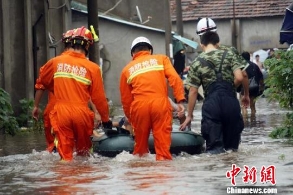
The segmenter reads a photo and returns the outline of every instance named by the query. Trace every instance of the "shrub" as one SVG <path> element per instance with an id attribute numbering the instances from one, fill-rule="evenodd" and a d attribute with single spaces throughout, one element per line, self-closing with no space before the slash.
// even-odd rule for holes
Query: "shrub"
<path id="1" fill-rule="evenodd" d="M 4 89 L 0 88 L 0 108 L 1 106 L 0 113 L 0 130 L 5 134 L 9 134 L 13 136 L 16 134 L 16 130 L 17 130 L 20 128 L 16 119 L 13 115 L 13 109 L 11 103 L 10 96 Z"/>
<path id="2" fill-rule="evenodd" d="M 31 127 L 32 125 L 33 119 L 31 114 L 33 107 L 34 103 L 33 100 L 28 100 L 24 98 L 24 99 L 19 100 L 20 105 L 21 107 L 21 111 L 17 119 L 18 122 L 21 127 Z"/>
<path id="3" fill-rule="evenodd" d="M 21 107 L 21 112 L 17 118 L 17 120 L 20 126 L 23 127 L 27 127 L 29 131 L 30 130 L 37 131 L 41 131 L 44 129 L 43 122 L 43 115 L 41 112 L 38 121 L 34 120 L 31 113 L 32 113 L 33 108 L 34 104 L 34 100 L 26 99 L 25 98 L 20 100 L 19 100 Z"/>
<path id="4" fill-rule="evenodd" d="M 284 124 L 280 127 L 279 127 L 270 133 L 270 137 L 275 138 L 293 138 L 293 113 L 287 113 L 286 117 L 284 121 Z"/>
<path id="5" fill-rule="evenodd" d="M 278 101 L 281 107 L 288 109 L 293 110 L 293 50 L 288 51 L 276 51 L 277 58 L 273 58 L 265 60 L 265 66 L 269 71 L 269 75 L 265 82 L 267 88 L 264 93 L 266 97 L 267 97 L 269 101 Z M 271 132 L 270 136 L 274 138 L 285 137 L 289 138 L 293 138 L 293 113 L 288 113 L 284 122 L 282 126 Z"/>

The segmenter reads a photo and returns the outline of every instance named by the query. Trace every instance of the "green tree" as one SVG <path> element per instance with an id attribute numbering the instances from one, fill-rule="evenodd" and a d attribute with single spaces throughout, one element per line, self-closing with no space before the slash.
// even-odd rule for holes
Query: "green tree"
<path id="1" fill-rule="evenodd" d="M 19 115 L 16 118 L 19 125 L 19 126 L 24 127 L 31 131 L 31 130 L 36 131 L 42 131 L 44 130 L 43 121 L 43 114 L 44 113 L 40 112 L 39 120 L 38 121 L 34 120 L 31 113 L 32 113 L 33 108 L 34 104 L 34 100 L 30 99 L 24 99 L 26 98 L 19 100 L 21 107 L 21 111 Z"/>
<path id="2" fill-rule="evenodd" d="M 0 131 L 5 134 L 9 134 L 14 136 L 16 134 L 16 130 L 17 130 L 20 128 L 16 119 L 13 115 L 13 109 L 11 103 L 10 96 L 4 89 L 0 88 L 0 108 L 1 106 L 0 113 Z"/>
<path id="3" fill-rule="evenodd" d="M 32 117 L 31 113 L 33 108 L 34 102 L 33 100 L 29 100 L 24 98 L 24 99 L 19 100 L 19 102 L 21 106 L 21 111 L 17 118 L 18 124 L 22 127 L 32 127 L 33 118 Z"/>
<path id="4" fill-rule="evenodd" d="M 268 70 L 270 75 L 266 78 L 265 83 L 268 88 L 264 92 L 269 101 L 278 101 L 281 107 L 291 110 L 293 110 L 293 50 L 288 51 L 276 51 L 276 57 L 269 59 L 265 60 L 265 66 Z M 293 113 L 291 112 L 286 115 L 286 117 L 281 127 L 278 128 L 271 132 L 270 136 L 274 138 L 293 138 Z"/>

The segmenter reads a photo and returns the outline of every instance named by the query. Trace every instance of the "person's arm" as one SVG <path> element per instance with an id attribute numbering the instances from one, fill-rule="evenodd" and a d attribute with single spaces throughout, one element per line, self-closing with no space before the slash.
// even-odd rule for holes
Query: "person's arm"
<path id="1" fill-rule="evenodd" d="M 198 88 L 193 87 L 191 86 L 189 90 L 188 98 L 187 115 L 185 120 L 180 126 L 180 130 L 184 130 L 189 123 L 190 125 L 190 123 L 193 118 L 193 112 L 196 104 L 198 92 Z"/>
<path id="2" fill-rule="evenodd" d="M 237 84 L 242 83 L 243 88 L 244 90 L 244 94 L 241 100 L 242 101 L 242 105 L 246 108 L 248 107 L 250 103 L 249 94 L 249 86 L 248 77 L 246 71 L 241 71 L 241 69 L 238 69 L 234 71 L 234 85 L 237 86 Z M 245 72 L 246 76 L 244 76 L 243 72 Z"/>
<path id="3" fill-rule="evenodd" d="M 195 107 L 197 99 L 198 93 L 198 88 L 192 87 L 190 87 L 188 97 L 188 108 L 187 117 L 191 117 L 189 118 L 193 119 L 193 111 Z"/>
<path id="4" fill-rule="evenodd" d="M 243 85 L 244 94 L 241 100 L 242 102 L 242 104 L 244 107 L 245 108 L 249 107 L 250 103 L 249 92 L 249 81 L 248 76 L 246 72 L 247 71 L 242 71 L 243 76 L 242 87 Z"/>
<path id="5" fill-rule="evenodd" d="M 195 60 L 191 66 L 186 79 L 186 85 L 190 86 L 189 90 L 188 99 L 187 113 L 188 113 L 185 120 L 180 126 L 180 130 L 184 130 L 186 127 L 186 126 L 190 124 L 192 119 L 193 119 L 193 111 L 195 107 L 197 99 L 198 93 L 198 87 L 202 85 L 201 78 L 201 74 L 202 74 L 200 69 L 201 67 L 201 63 L 197 60 Z"/>
<path id="6" fill-rule="evenodd" d="M 177 104 L 174 102 L 173 101 L 169 96 L 168 98 L 173 110 L 173 112 L 177 112 L 176 113 L 179 118 L 181 118 L 185 116 L 185 108 L 183 104 L 181 103 Z"/>
<path id="7" fill-rule="evenodd" d="M 174 96 L 178 103 L 179 104 L 181 104 L 185 102 L 184 89 L 183 83 L 182 79 L 181 79 L 171 63 L 170 59 L 166 56 L 165 57 L 163 63 L 164 63 L 164 67 L 165 75 L 168 80 L 169 84 L 173 89 Z M 181 107 L 184 105 L 180 106 Z"/>
<path id="8" fill-rule="evenodd" d="M 89 103 L 89 107 L 90 106 L 95 115 L 95 122 L 96 122 L 95 126 L 99 126 L 99 125 L 102 121 L 101 120 L 101 116 L 96 108 L 96 107 L 92 101 L 90 99 Z"/>
<path id="9" fill-rule="evenodd" d="M 39 106 L 41 99 L 43 95 L 44 91 L 43 89 L 40 89 L 36 90 L 34 102 L 34 107 L 32 111 L 32 117 L 36 120 L 40 119 L 39 118 L 39 110 L 40 112 Z"/>
<path id="10" fill-rule="evenodd" d="M 249 64 L 239 53 L 233 46 L 232 49 L 232 65 L 234 76 L 235 78 L 237 73 L 237 78 L 234 79 L 234 83 L 235 87 L 239 87 L 237 86 L 242 85 L 244 92 L 244 94 L 242 100 L 242 105 L 247 108 L 250 103 L 249 94 L 249 83 L 248 76 L 246 70 L 246 69 L 249 65 Z M 242 79 L 239 78 L 242 77 Z"/>
<path id="11" fill-rule="evenodd" d="M 105 93 L 104 86 L 100 69 L 97 65 L 96 68 L 97 69 L 93 69 L 92 76 L 92 84 L 90 87 L 90 92 L 91 100 L 95 106 L 96 109 L 99 114 L 100 114 L 102 122 L 106 122 L 110 121 L 109 116 L 109 108 Z"/>
<path id="12" fill-rule="evenodd" d="M 132 88 L 127 82 L 127 78 L 124 74 L 123 71 L 120 77 L 120 91 L 121 101 L 124 113 L 126 117 L 129 121 L 131 124 L 130 109 L 131 104 L 133 101 L 133 97 L 131 93 Z"/>
<path id="13" fill-rule="evenodd" d="M 239 69 L 238 69 L 234 71 L 234 86 L 237 87 L 241 85 L 243 80 L 243 72 Z"/>
<path id="14" fill-rule="evenodd" d="M 177 112 L 179 109 L 178 105 L 174 102 L 173 101 L 169 96 L 168 98 L 170 103 L 172 107 L 173 111 Z"/>
<path id="15" fill-rule="evenodd" d="M 244 91 L 244 96 L 250 97 L 249 96 L 249 81 L 247 73 L 245 70 L 240 71 L 242 72 L 243 79 L 242 80 L 242 84 Z"/>
<path id="16" fill-rule="evenodd" d="M 176 104 L 177 109 L 177 113 L 178 117 L 182 117 L 185 113 L 185 108 L 183 104 L 185 101 L 184 91 L 184 87 L 182 79 L 181 79 L 172 65 L 171 62 L 167 56 L 166 57 L 164 61 L 165 70 L 165 74 L 168 80 L 170 85 L 173 89 L 174 97 L 175 97 L 177 101 L 177 106 Z"/>
<path id="17" fill-rule="evenodd" d="M 40 113 L 39 105 L 42 97 L 45 90 L 45 88 L 42 82 L 43 79 L 44 69 L 46 69 L 47 66 L 51 66 L 50 65 L 50 63 L 46 63 L 49 64 L 49 65 L 45 65 L 40 68 L 39 72 L 39 76 L 36 80 L 36 82 L 35 86 L 34 86 L 36 90 L 34 102 L 34 107 L 32 111 L 32 117 L 36 120 L 40 119 L 39 118 L 39 111 Z"/>

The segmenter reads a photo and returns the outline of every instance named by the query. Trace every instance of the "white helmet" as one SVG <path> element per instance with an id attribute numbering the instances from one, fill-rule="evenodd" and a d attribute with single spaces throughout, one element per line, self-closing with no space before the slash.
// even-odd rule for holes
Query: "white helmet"
<path id="1" fill-rule="evenodd" d="M 198 22 L 197 27 L 197 31 L 195 32 L 199 35 L 201 35 L 208 31 L 216 32 L 217 31 L 217 27 L 214 21 L 210 18 L 203 18 Z"/>
<path id="2" fill-rule="evenodd" d="M 144 45 L 148 46 L 151 50 L 151 53 L 153 53 L 153 48 L 151 42 L 145 37 L 138 37 L 134 39 L 131 46 L 131 54 L 132 54 L 134 50 L 137 46 Z"/>

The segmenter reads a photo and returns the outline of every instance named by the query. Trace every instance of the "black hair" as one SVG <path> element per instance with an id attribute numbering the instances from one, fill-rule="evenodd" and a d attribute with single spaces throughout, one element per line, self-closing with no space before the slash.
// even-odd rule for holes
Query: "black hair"
<path id="1" fill-rule="evenodd" d="M 250 61 L 250 53 L 245 51 L 242 53 L 242 57 L 247 61 Z"/>
<path id="2" fill-rule="evenodd" d="M 153 49 L 152 46 L 147 43 L 139 43 L 133 47 L 131 51 L 131 55 L 132 54 L 135 52 L 143 51 L 147 51 L 151 50 L 151 54 L 153 53 Z"/>
<path id="3" fill-rule="evenodd" d="M 75 44 L 73 44 L 72 47 L 73 49 L 82 50 L 86 51 L 85 45 Z"/>
<path id="4" fill-rule="evenodd" d="M 71 42 L 68 42 L 64 43 L 64 48 L 66 49 L 67 48 L 71 48 L 72 46 Z"/>
<path id="5" fill-rule="evenodd" d="M 220 41 L 219 35 L 215 32 L 210 31 L 206 32 L 202 35 L 200 37 L 201 44 L 204 44 L 202 45 L 207 46 L 209 44 L 215 45 L 219 43 Z"/>
<path id="6" fill-rule="evenodd" d="M 81 50 L 84 51 L 84 52 L 86 56 L 88 55 L 89 43 L 87 41 L 76 39 L 77 40 L 73 40 L 71 44 L 72 44 L 72 48 L 77 50 Z"/>
<path id="7" fill-rule="evenodd" d="M 145 51 L 149 51 L 151 48 L 149 46 L 145 45 L 140 45 L 136 47 L 133 49 L 133 52 Z"/>
<path id="8" fill-rule="evenodd" d="M 258 54 L 254 57 L 260 57 Z"/>

